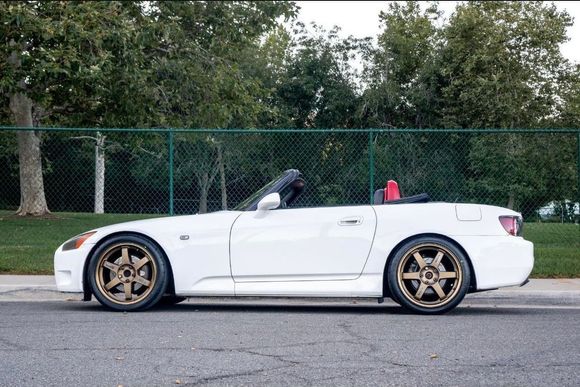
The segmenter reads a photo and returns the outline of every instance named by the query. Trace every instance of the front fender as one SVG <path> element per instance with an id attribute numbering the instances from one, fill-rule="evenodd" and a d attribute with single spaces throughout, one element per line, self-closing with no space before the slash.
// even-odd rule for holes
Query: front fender
<path id="1" fill-rule="evenodd" d="M 233 294 L 233 282 L 231 278 L 229 258 L 229 235 L 233 222 L 242 213 L 235 211 L 223 211 L 209 214 L 158 218 L 122 223 L 100 228 L 77 250 L 62 251 L 62 244 L 55 253 L 55 276 L 58 290 L 81 292 L 85 287 L 85 274 L 90 255 L 94 248 L 112 236 L 121 233 L 132 233 L 147 237 L 160 246 L 168 258 L 173 275 L 176 294 L 195 292 L 196 287 L 206 287 L 206 292 L 212 290 L 207 287 L 207 283 L 202 284 L 205 279 L 218 278 L 226 279 L 226 290 L 224 294 Z"/>

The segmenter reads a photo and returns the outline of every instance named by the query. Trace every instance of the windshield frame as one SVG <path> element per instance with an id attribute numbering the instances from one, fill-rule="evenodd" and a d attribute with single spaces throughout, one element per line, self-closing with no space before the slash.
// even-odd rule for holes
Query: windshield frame
<path id="1" fill-rule="evenodd" d="M 284 172 L 244 200 L 233 209 L 236 211 L 253 211 L 257 209 L 257 205 L 261 199 L 271 193 L 279 192 L 289 184 L 296 180 L 300 175 L 300 171 L 293 169 L 289 169 Z"/>

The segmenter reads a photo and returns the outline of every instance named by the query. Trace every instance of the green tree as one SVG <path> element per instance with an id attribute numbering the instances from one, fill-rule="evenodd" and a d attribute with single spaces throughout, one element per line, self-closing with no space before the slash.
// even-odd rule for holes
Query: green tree
<path id="1" fill-rule="evenodd" d="M 567 61 L 560 52 L 560 45 L 567 40 L 566 29 L 573 22 L 567 13 L 557 11 L 555 5 L 538 2 L 470 2 L 459 5 L 444 30 L 445 45 L 442 52 L 441 69 L 443 80 L 442 94 L 444 98 L 442 122 L 446 127 L 477 128 L 529 128 L 538 127 L 557 110 L 561 102 L 561 95 L 571 69 Z M 549 195 L 551 189 L 540 176 L 553 174 L 563 166 L 538 165 L 538 155 L 550 154 L 556 156 L 559 151 L 552 141 L 540 142 L 535 137 L 510 134 L 474 136 L 470 141 L 469 159 L 471 164 L 471 189 L 484 199 L 528 212 Z M 531 170 L 530 165 L 537 165 L 536 170 Z"/>
<path id="2" fill-rule="evenodd" d="M 558 105 L 558 113 L 555 119 L 551 117 L 546 121 L 546 125 L 550 125 L 558 127 L 569 128 L 580 128 L 580 65 L 576 65 L 573 71 L 571 71 L 563 84 L 562 90 L 560 95 L 562 99 L 562 103 Z"/>
<path id="3" fill-rule="evenodd" d="M 339 30 L 337 26 L 328 32 L 313 23 L 311 32 L 302 24 L 298 23 L 294 38 L 292 51 L 287 63 L 286 70 L 281 83 L 277 88 L 277 97 L 276 106 L 289 121 L 280 123 L 286 127 L 307 128 L 347 128 L 355 126 L 355 115 L 359 101 L 356 91 L 356 75 L 349 62 L 356 54 L 359 44 L 357 40 L 351 37 L 344 39 L 338 37 Z"/>
<path id="4" fill-rule="evenodd" d="M 364 42 L 352 37 L 340 38 L 337 26 L 329 31 L 314 24 L 310 28 L 298 23 L 295 29 L 289 52 L 285 71 L 280 74 L 281 80 L 277 85 L 273 104 L 281 119 L 276 123 L 280 127 L 307 129 L 328 128 L 357 128 L 360 124 L 357 113 L 361 101 L 356 72 L 351 64 Z M 279 152 L 277 163 L 279 169 L 291 167 L 298 168 L 307 174 L 310 183 L 303 197 L 303 202 L 311 204 L 332 204 L 350 202 L 359 202 L 368 196 L 364 182 L 367 174 L 359 174 L 361 164 L 359 160 L 365 158 L 367 138 L 363 133 L 347 135 L 343 134 L 323 133 L 324 134 L 292 135 L 279 136 L 271 145 L 274 149 L 292 149 L 296 152 Z M 361 197 L 361 189 L 365 192 Z"/>
<path id="5" fill-rule="evenodd" d="M 378 37 L 378 46 L 374 49 L 371 45 L 364 53 L 366 64 L 363 79 L 367 86 L 364 95 L 364 102 L 362 114 L 365 118 L 365 124 L 371 127 L 413 127 L 417 128 L 437 126 L 438 104 L 438 86 L 437 71 L 439 63 L 438 56 L 440 47 L 442 43 L 440 30 L 437 26 L 440 16 L 436 3 L 431 3 L 422 11 L 420 2 L 408 1 L 404 3 L 390 2 L 386 11 L 381 11 L 379 16 L 383 30 Z"/>
<path id="6" fill-rule="evenodd" d="M 292 17 L 296 10 L 294 3 L 277 1 L 226 2 L 192 1 L 188 2 L 156 2 L 151 5 L 151 17 L 155 23 L 160 43 L 155 57 L 157 74 L 153 81 L 159 92 L 157 107 L 161 115 L 160 126 L 179 127 L 218 128 L 222 129 L 256 127 L 262 115 L 269 113 L 270 106 L 266 103 L 271 92 L 251 70 L 247 64 L 254 59 L 252 55 L 259 51 L 261 39 L 279 28 L 282 20 Z M 198 212 L 203 213 L 208 210 L 208 195 L 214 184 L 219 180 L 222 208 L 227 207 L 227 185 L 226 172 L 228 160 L 232 158 L 228 137 L 218 137 L 211 135 L 178 136 L 176 158 L 178 185 L 196 188 L 199 196 Z"/>
<path id="7" fill-rule="evenodd" d="M 442 20 L 436 3 L 421 4 L 415 1 L 391 2 L 386 10 L 380 13 L 382 32 L 378 35 L 378 46 L 364 52 L 366 63 L 363 79 L 367 86 L 364 92 L 361 115 L 364 126 L 383 128 L 431 128 L 440 126 L 442 100 L 441 95 L 441 52 L 444 42 L 441 28 Z M 395 133 L 376 135 L 373 142 L 375 157 L 376 176 L 382 184 L 388 179 L 398 179 L 405 194 L 428 192 L 437 200 L 457 200 L 463 197 L 462 187 L 464 182 L 462 170 L 465 164 L 465 151 L 461 148 L 466 138 L 429 133 Z"/>
<path id="8" fill-rule="evenodd" d="M 459 4 L 444 32 L 446 43 L 442 55 L 444 83 L 443 92 L 446 103 L 444 109 L 444 124 L 449 127 L 480 128 L 521 128 L 537 126 L 541 119 L 549 115 L 558 104 L 558 95 L 562 84 L 561 79 L 568 74 L 570 67 L 560 51 L 560 45 L 567 40 L 566 28 L 572 25 L 571 17 L 564 11 L 558 11 L 555 5 L 538 2 L 525 2 L 480 1 Z"/>
<path id="9" fill-rule="evenodd" d="M 247 48 L 258 45 L 261 37 L 279 25 L 279 17 L 288 18 L 296 12 L 293 3 L 277 1 L 263 2 L 221 2 L 199 1 L 169 2 L 50 2 L 0 2 L 0 29 L 3 39 L 0 49 L 0 91 L 8 103 L 15 126 L 34 127 L 41 123 L 67 126 L 116 127 L 184 126 L 225 128 L 234 126 L 247 127 L 254 126 L 259 113 L 264 110 L 261 100 L 267 93 L 256 80 L 240 71 L 239 61 Z M 48 212 L 44 192 L 40 131 L 18 131 L 18 151 L 20 158 L 21 215 L 41 215 Z M 93 140 L 97 145 L 96 182 L 104 182 L 103 136 L 96 135 Z M 206 145 L 210 152 L 221 145 L 211 139 Z M 201 185 L 207 170 L 194 170 Z M 111 141 L 119 140 L 113 135 L 108 137 Z M 218 170 L 224 169 L 221 161 Z"/>
<path id="10" fill-rule="evenodd" d="M 33 128 L 41 123 L 68 123 L 67 116 L 75 122 L 91 123 L 95 126 L 106 121 L 112 101 L 117 101 L 113 111 L 120 117 L 139 117 L 132 107 L 131 101 L 137 100 L 134 94 L 130 100 L 121 98 L 112 90 L 124 83 L 128 89 L 139 90 L 143 74 L 132 65 L 142 59 L 142 49 L 135 38 L 140 30 L 139 21 L 140 9 L 138 3 L 102 2 L 0 2 L 0 30 L 3 40 L 0 46 L 0 92 L 7 95 L 13 123 L 17 126 Z M 17 132 L 18 144 L 21 200 L 18 215 L 42 215 L 48 212 L 45 196 L 42 171 L 41 132 L 29 130 Z M 126 77 L 122 82 L 119 77 L 120 72 Z"/>

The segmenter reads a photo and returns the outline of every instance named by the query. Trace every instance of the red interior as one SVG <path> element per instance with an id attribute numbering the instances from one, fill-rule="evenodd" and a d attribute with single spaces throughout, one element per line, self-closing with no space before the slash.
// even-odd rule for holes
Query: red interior
<path id="1" fill-rule="evenodd" d="M 393 180 L 389 180 L 386 185 L 384 192 L 384 200 L 387 201 L 400 199 L 400 193 L 397 182 Z"/>

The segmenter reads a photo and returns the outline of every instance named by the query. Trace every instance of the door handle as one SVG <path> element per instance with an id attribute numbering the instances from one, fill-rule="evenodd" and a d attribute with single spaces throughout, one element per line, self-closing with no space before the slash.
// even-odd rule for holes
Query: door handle
<path id="1" fill-rule="evenodd" d="M 352 226 L 361 225 L 363 221 L 363 217 L 361 216 L 355 216 L 351 217 L 346 217 L 339 220 L 338 223 L 341 226 Z"/>

